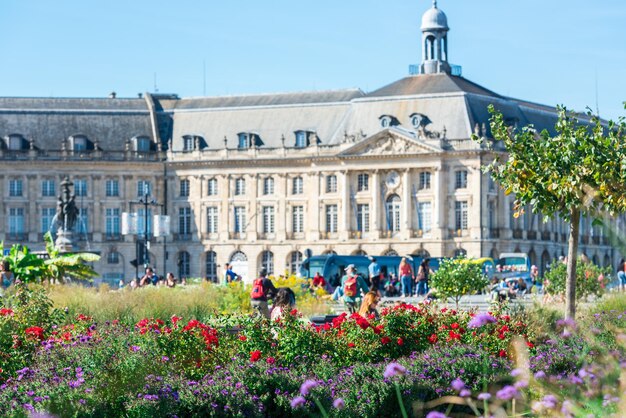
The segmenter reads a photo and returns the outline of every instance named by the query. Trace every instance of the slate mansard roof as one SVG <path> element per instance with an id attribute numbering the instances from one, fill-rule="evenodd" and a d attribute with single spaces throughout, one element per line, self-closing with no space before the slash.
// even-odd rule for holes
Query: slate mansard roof
<path id="1" fill-rule="evenodd" d="M 156 142 L 160 141 L 163 149 L 169 146 L 175 151 L 184 150 L 183 136 L 201 136 L 203 147 L 211 149 L 223 149 L 225 137 L 229 148 L 238 148 L 238 133 L 252 133 L 260 138 L 263 147 L 276 148 L 284 146 L 289 147 L 295 146 L 295 131 L 313 132 L 321 145 L 333 145 L 343 143 L 349 138 L 360 140 L 382 131 L 381 118 L 388 115 L 394 122 L 395 128 L 416 135 L 416 129 L 411 123 L 411 116 L 417 114 L 429 121 L 425 129 L 451 140 L 468 140 L 476 126 L 488 126 L 489 116 L 486 106 L 493 104 L 504 113 L 504 117 L 521 126 L 533 123 L 537 129 L 553 129 L 556 113 L 554 108 L 502 96 L 459 76 L 442 73 L 406 77 L 369 93 L 356 89 L 312 92 L 264 94 L 217 97 L 179 98 L 174 95 L 146 95 L 142 98 L 123 99 L 115 98 L 0 98 L 0 139 L 17 133 L 28 140 L 33 140 L 38 149 L 60 150 L 62 140 L 74 135 L 84 135 L 92 141 L 97 141 L 102 150 L 123 150 L 127 141 L 134 137 L 145 136 Z"/>

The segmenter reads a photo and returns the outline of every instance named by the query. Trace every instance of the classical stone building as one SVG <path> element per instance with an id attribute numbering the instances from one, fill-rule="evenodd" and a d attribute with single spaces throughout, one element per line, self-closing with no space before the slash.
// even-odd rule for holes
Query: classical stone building
<path id="1" fill-rule="evenodd" d="M 233 260 L 239 273 L 250 279 L 262 265 L 277 274 L 296 269 L 306 248 L 317 254 L 333 251 L 340 254 L 409 254 L 493 256 L 506 251 L 524 251 L 542 269 L 553 259 L 566 253 L 568 225 L 557 219 L 546 222 L 529 211 L 519 219 L 512 216 L 512 198 L 504 195 L 480 169 L 499 151 L 471 141 L 472 133 L 485 138 L 490 145 L 487 106 L 493 103 L 513 126 L 530 124 L 551 130 L 557 117 L 554 108 L 502 96 L 461 77 L 460 68 L 448 63 L 447 18 L 435 5 L 422 16 L 422 61 L 409 76 L 369 93 L 357 89 L 222 97 L 180 98 L 175 95 L 146 94 L 138 98 L 0 98 L 0 194 L 0 238 L 7 246 L 20 242 L 34 249 L 43 248 L 42 235 L 53 222 L 61 178 L 69 176 L 75 184 L 76 203 L 79 207 L 78 246 L 102 252 L 102 259 L 96 268 L 108 282 L 135 276 L 130 261 L 136 259 L 135 237 L 121 235 L 121 213 L 138 210 L 141 225 L 144 206 L 129 204 L 148 193 L 163 207 L 149 205 L 150 214 L 165 213 L 171 217 L 171 236 L 151 239 L 150 261 L 161 274 L 166 270 L 182 276 L 214 278 L 221 274 L 220 265 Z M 581 249 L 599 264 L 612 265 L 618 255 L 599 230 L 583 219 Z"/>

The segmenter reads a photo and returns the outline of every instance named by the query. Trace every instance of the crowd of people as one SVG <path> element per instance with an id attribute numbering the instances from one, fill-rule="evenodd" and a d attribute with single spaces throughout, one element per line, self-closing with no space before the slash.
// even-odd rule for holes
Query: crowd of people
<path id="1" fill-rule="evenodd" d="M 182 278 L 179 284 L 178 281 L 172 272 L 168 272 L 165 277 L 159 276 L 155 273 L 154 269 L 150 267 L 146 267 L 144 275 L 140 278 L 136 279 L 131 279 L 127 284 L 124 280 L 120 280 L 118 286 L 119 289 L 127 289 L 125 288 L 133 289 L 152 286 L 161 287 L 174 288 L 178 284 L 182 286 L 186 286 L 186 279 Z"/>

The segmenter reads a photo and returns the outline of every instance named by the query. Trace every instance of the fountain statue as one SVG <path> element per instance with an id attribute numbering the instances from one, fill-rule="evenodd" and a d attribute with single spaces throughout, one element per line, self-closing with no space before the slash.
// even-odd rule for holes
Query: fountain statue
<path id="1" fill-rule="evenodd" d="M 72 237 L 73 233 L 73 229 L 76 223 L 78 217 L 79 211 L 75 203 L 75 195 L 71 193 L 70 188 L 73 184 L 67 176 L 61 183 L 61 193 L 59 196 L 57 206 L 57 211 L 55 217 L 59 225 L 59 228 L 57 232 L 57 238 L 54 245 L 61 251 L 72 251 L 73 243 Z"/>

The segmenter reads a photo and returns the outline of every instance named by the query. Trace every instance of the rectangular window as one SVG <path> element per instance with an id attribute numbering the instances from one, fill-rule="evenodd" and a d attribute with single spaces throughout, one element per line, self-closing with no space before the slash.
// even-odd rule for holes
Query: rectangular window
<path id="1" fill-rule="evenodd" d="M 75 227 L 78 235 L 78 239 L 84 239 L 84 235 L 88 233 L 88 227 L 89 223 L 88 214 L 88 208 L 79 208 L 79 215 Z"/>
<path id="2" fill-rule="evenodd" d="M 459 170 L 455 172 L 455 188 L 458 189 L 462 189 L 467 188 L 467 184 L 468 172 L 465 170 Z"/>
<path id="3" fill-rule="evenodd" d="M 182 236 L 187 236 L 191 234 L 191 208 L 187 207 L 179 208 L 179 234 Z"/>
<path id="4" fill-rule="evenodd" d="M 272 206 L 265 206 L 262 208 L 263 218 L 263 232 L 266 233 L 274 233 L 274 207 Z"/>
<path id="5" fill-rule="evenodd" d="M 78 180 L 74 180 L 74 190 L 75 196 L 79 197 L 83 197 L 87 196 L 87 180 L 85 179 L 76 179 Z"/>
<path id="6" fill-rule="evenodd" d="M 369 189 L 369 175 L 367 174 L 358 174 L 357 181 L 357 192 L 366 191 Z"/>
<path id="7" fill-rule="evenodd" d="M 217 195 L 218 191 L 217 185 L 218 187 L 217 179 L 213 178 L 212 178 L 208 180 L 208 185 L 207 194 L 211 196 Z"/>
<path id="8" fill-rule="evenodd" d="M 17 197 L 22 196 L 23 192 L 23 184 L 21 179 L 12 179 L 10 180 L 9 181 L 9 196 L 13 197 Z"/>
<path id="9" fill-rule="evenodd" d="M 263 194 L 266 195 L 270 195 L 274 194 L 274 179 L 272 178 L 266 178 L 264 179 L 263 190 Z"/>
<path id="10" fill-rule="evenodd" d="M 9 234 L 12 236 L 20 236 L 25 233 L 24 226 L 24 208 L 9 208 Z"/>
<path id="11" fill-rule="evenodd" d="M 190 193 L 190 181 L 187 179 L 182 179 L 184 180 L 180 180 L 180 197 L 188 197 Z"/>
<path id="12" fill-rule="evenodd" d="M 116 238 L 120 236 L 120 208 L 106 208 L 105 213 L 105 232 L 107 238 Z"/>
<path id="13" fill-rule="evenodd" d="M 151 184 L 149 181 L 143 180 L 139 180 L 137 183 L 137 197 L 143 197 L 146 195 L 151 195 L 152 193 L 152 189 Z"/>
<path id="14" fill-rule="evenodd" d="M 307 132 L 305 131 L 297 131 L 295 134 L 295 147 L 299 148 L 303 148 L 307 146 Z"/>
<path id="15" fill-rule="evenodd" d="M 105 192 L 107 197 L 118 197 L 119 195 L 119 182 L 120 181 L 112 179 L 114 180 L 106 180 L 105 187 Z"/>
<path id="16" fill-rule="evenodd" d="M 301 177 L 296 177 L 293 179 L 292 190 L 292 194 L 296 195 L 298 194 L 302 194 L 303 192 L 303 178 Z"/>
<path id="17" fill-rule="evenodd" d="M 235 189 L 234 194 L 237 195 L 244 195 L 245 193 L 245 181 L 243 178 L 239 178 L 235 180 Z"/>
<path id="18" fill-rule="evenodd" d="M 455 230 L 468 230 L 468 201 L 455 201 Z"/>
<path id="19" fill-rule="evenodd" d="M 326 177 L 326 192 L 329 193 L 333 193 L 337 192 L 337 177 L 334 175 L 330 175 Z"/>
<path id="20" fill-rule="evenodd" d="M 234 209 L 234 227 L 233 231 L 236 233 L 244 233 L 246 226 L 246 220 L 245 207 L 241 206 L 235 206 Z"/>
<path id="21" fill-rule="evenodd" d="M 495 202 L 492 201 L 488 203 L 488 222 L 489 228 L 493 230 L 494 229 L 496 228 L 496 211 Z"/>
<path id="22" fill-rule="evenodd" d="M 338 205 L 326 205 L 326 232 L 331 233 L 336 233 L 338 229 L 337 222 L 338 224 Z"/>
<path id="23" fill-rule="evenodd" d="M 420 190 L 429 189 L 431 188 L 431 173 L 429 172 L 420 172 L 419 175 L 419 188 Z"/>
<path id="24" fill-rule="evenodd" d="M 45 197 L 54 197 L 56 194 L 55 185 L 55 181 L 50 179 L 44 179 L 46 180 L 42 180 L 41 186 L 42 190 L 42 196 Z"/>
<path id="25" fill-rule="evenodd" d="M 215 206 L 210 206 L 212 207 L 207 207 L 207 233 L 217 233 L 218 231 L 218 208 Z"/>
<path id="26" fill-rule="evenodd" d="M 292 216 L 292 224 L 293 232 L 296 233 L 303 233 L 304 231 L 303 225 L 304 213 L 304 207 L 302 206 L 295 206 L 293 207 Z"/>
<path id="27" fill-rule="evenodd" d="M 357 230 L 361 232 L 369 232 L 370 215 L 369 208 L 369 204 L 357 204 Z"/>
<path id="28" fill-rule="evenodd" d="M 432 227 L 432 206 L 431 202 L 418 202 L 418 229 L 422 230 L 425 233 L 431 231 Z"/>
<path id="29" fill-rule="evenodd" d="M 56 209 L 53 207 L 44 208 L 41 209 L 41 233 L 44 234 L 49 231 L 50 231 L 54 217 L 56 213 Z"/>

